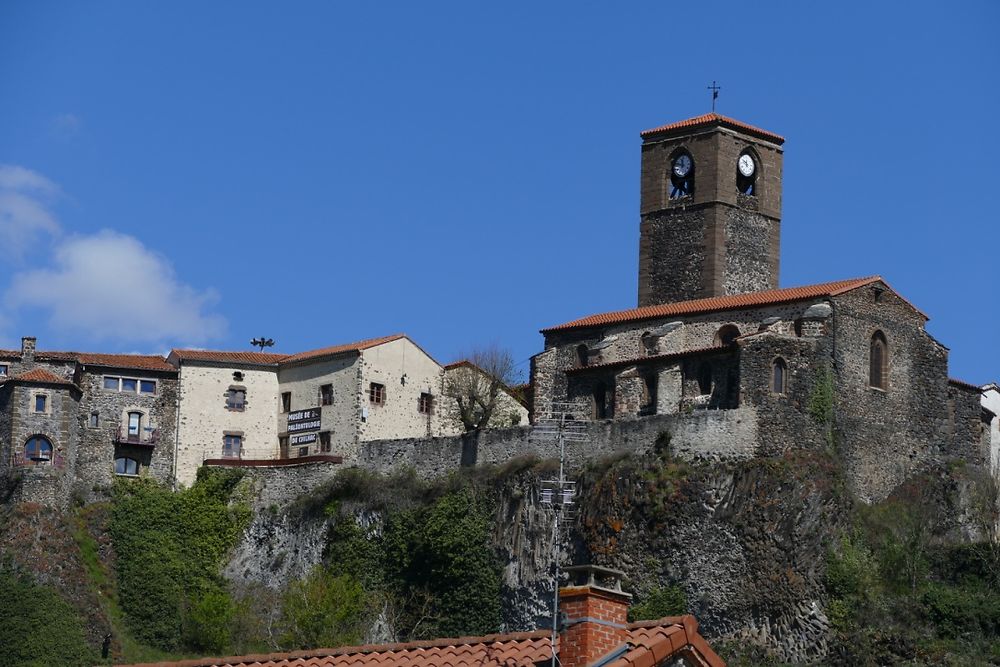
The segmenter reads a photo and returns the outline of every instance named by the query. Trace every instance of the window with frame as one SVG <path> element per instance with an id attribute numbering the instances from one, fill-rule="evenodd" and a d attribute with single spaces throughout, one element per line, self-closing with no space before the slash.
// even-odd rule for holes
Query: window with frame
<path id="1" fill-rule="evenodd" d="M 240 458 L 242 453 L 242 436 L 235 434 L 226 434 L 224 437 L 223 458 Z"/>
<path id="2" fill-rule="evenodd" d="M 36 435 L 28 439 L 24 446 L 25 460 L 39 463 L 50 462 L 52 459 L 53 448 L 51 442 L 43 436 Z"/>
<path id="3" fill-rule="evenodd" d="M 320 386 L 320 402 L 322 406 L 332 405 L 334 401 L 333 396 L 333 388 L 332 384 L 325 384 Z"/>
<path id="4" fill-rule="evenodd" d="M 227 393 L 226 406 L 229 411 L 245 411 L 246 393 L 246 389 L 243 387 L 231 386 Z"/>
<path id="5" fill-rule="evenodd" d="M 99 412 L 90 412 L 88 424 L 89 428 L 99 428 L 100 418 Z"/>
<path id="6" fill-rule="evenodd" d="M 783 358 L 779 357 L 772 362 L 772 368 L 771 389 L 774 394 L 785 394 L 787 389 L 787 364 Z"/>
<path id="7" fill-rule="evenodd" d="M 309 455 L 309 447 L 307 446 L 303 446 L 299 448 L 298 456 L 301 458 L 301 457 L 305 457 Z"/>
<path id="8" fill-rule="evenodd" d="M 870 352 L 869 387 L 886 390 L 888 377 L 888 354 L 887 341 L 884 333 L 880 331 L 876 331 L 872 336 L 870 344 Z"/>
<path id="9" fill-rule="evenodd" d="M 418 399 L 418 412 L 424 414 L 431 414 L 433 406 L 433 394 L 422 392 Z"/>
<path id="10" fill-rule="evenodd" d="M 9 366 L 6 364 L 0 364 L 0 377 L 6 377 L 8 374 L 9 370 Z"/>
<path id="11" fill-rule="evenodd" d="M 137 476 L 139 471 L 139 465 L 136 460 L 128 457 L 120 457 L 115 459 L 114 466 L 115 475 Z"/>
<path id="12" fill-rule="evenodd" d="M 36 394 L 34 397 L 34 413 L 46 413 L 48 410 L 48 396 L 44 394 Z"/>
<path id="13" fill-rule="evenodd" d="M 319 433 L 319 439 L 320 451 L 323 453 L 327 453 L 331 452 L 332 447 L 331 440 L 331 433 L 328 431 L 323 431 Z"/>
<path id="14" fill-rule="evenodd" d="M 136 378 L 129 378 L 117 376 L 104 376 L 103 383 L 103 388 L 108 391 L 125 392 L 152 395 L 156 393 L 156 381 Z"/>
<path id="15" fill-rule="evenodd" d="M 281 412 L 286 413 L 290 412 L 291 402 L 291 392 L 281 392 Z"/>
<path id="16" fill-rule="evenodd" d="M 127 434 L 130 440 L 133 439 L 138 439 L 141 433 L 142 413 L 136 411 L 128 412 L 127 419 Z"/>
<path id="17" fill-rule="evenodd" d="M 386 400 L 386 390 L 385 385 L 372 382 L 370 385 L 369 395 L 370 403 L 377 405 L 384 405 Z"/>

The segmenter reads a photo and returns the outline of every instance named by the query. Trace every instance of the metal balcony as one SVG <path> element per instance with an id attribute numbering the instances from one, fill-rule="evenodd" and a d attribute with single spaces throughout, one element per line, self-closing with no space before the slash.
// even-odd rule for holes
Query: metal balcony
<path id="1" fill-rule="evenodd" d="M 159 437 L 159 433 L 158 429 L 149 429 L 143 428 L 139 430 L 139 433 L 130 433 L 126 425 L 119 428 L 114 441 L 117 444 L 123 444 L 150 447 L 154 447 L 158 443 Z"/>

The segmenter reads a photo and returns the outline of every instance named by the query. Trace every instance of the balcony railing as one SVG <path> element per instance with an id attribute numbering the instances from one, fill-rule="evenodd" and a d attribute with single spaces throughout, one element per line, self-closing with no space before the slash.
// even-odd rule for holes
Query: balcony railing
<path id="1" fill-rule="evenodd" d="M 33 458 L 26 458 L 24 451 L 13 453 L 13 466 L 18 467 L 49 466 L 60 469 L 64 467 L 65 463 L 64 457 L 59 454 L 52 454 L 50 458 L 46 456 L 41 456 Z"/>
<path id="2" fill-rule="evenodd" d="M 137 433 L 130 433 L 126 426 L 122 426 L 118 431 L 114 441 L 118 444 L 124 444 L 153 447 L 159 442 L 159 433 L 158 429 L 142 429 Z"/>

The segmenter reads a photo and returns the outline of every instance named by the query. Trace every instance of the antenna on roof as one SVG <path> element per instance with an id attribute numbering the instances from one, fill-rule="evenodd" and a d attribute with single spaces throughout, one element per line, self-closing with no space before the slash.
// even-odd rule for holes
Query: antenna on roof
<path id="1" fill-rule="evenodd" d="M 587 443 L 586 422 L 575 420 L 571 412 L 575 406 L 567 403 L 553 403 L 551 412 L 543 415 L 537 420 L 529 438 L 530 440 L 557 443 L 560 457 L 559 474 L 558 479 L 542 480 L 539 489 L 539 503 L 554 510 L 554 519 L 552 537 L 552 561 L 554 585 L 551 647 L 552 651 L 552 667 L 557 666 L 556 644 L 558 635 L 560 562 L 560 523 L 568 521 L 573 515 L 576 493 L 575 482 L 566 479 L 565 472 L 567 443 Z"/>
<path id="2" fill-rule="evenodd" d="M 255 338 L 251 340 L 251 345 L 259 348 L 262 353 L 265 347 L 273 347 L 275 343 L 273 339 L 261 337 L 262 338 Z"/>

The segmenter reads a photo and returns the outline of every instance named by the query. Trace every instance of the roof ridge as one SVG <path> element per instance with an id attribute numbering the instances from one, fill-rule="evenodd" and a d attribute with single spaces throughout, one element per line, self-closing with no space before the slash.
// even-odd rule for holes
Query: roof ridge
<path id="1" fill-rule="evenodd" d="M 725 125 L 760 136 L 768 140 L 783 144 L 785 139 L 780 135 L 749 124 L 731 117 L 726 116 L 713 111 L 709 113 L 670 123 L 639 132 L 642 138 L 661 133 L 688 128 L 713 125 Z"/>

